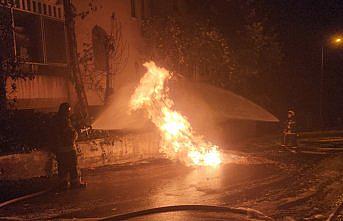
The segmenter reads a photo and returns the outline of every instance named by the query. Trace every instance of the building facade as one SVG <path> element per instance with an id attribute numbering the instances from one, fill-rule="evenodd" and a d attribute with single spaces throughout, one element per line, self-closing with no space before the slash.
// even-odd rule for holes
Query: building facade
<path id="1" fill-rule="evenodd" d="M 81 77 L 83 81 L 89 107 L 100 107 L 105 104 L 107 97 L 127 82 L 138 81 L 142 70 L 144 47 L 141 31 L 141 23 L 143 18 L 151 13 L 151 0 L 73 0 L 72 3 L 75 7 L 75 31 L 81 71 Z M 11 16 L 13 21 L 12 54 L 24 61 L 23 67 L 36 75 L 33 79 L 25 79 L 7 80 L 7 98 L 11 100 L 15 99 L 15 109 L 29 109 L 49 111 L 55 111 L 61 102 L 77 103 L 77 96 L 70 75 L 70 68 L 68 64 L 68 44 L 66 36 L 66 30 L 63 0 L 18 0 L 8 1 L 2 0 L 1 10 Z M 15 90 L 12 89 L 15 83 Z"/>
<path id="2" fill-rule="evenodd" d="M 12 46 L 10 54 L 18 58 L 22 61 L 22 68 L 35 74 L 34 79 L 18 79 L 14 81 L 9 78 L 7 82 L 7 95 L 9 100 L 16 99 L 15 107 L 19 109 L 40 109 L 51 110 L 56 108 L 58 104 L 72 99 L 72 87 L 69 80 L 66 51 L 67 47 L 65 35 L 64 15 L 63 6 L 56 1 L 46 0 L 19 0 L 13 2 L 2 1 L 3 6 L 1 10 L 11 16 L 13 24 L 12 41 Z M 12 88 L 15 83 L 15 90 Z"/>

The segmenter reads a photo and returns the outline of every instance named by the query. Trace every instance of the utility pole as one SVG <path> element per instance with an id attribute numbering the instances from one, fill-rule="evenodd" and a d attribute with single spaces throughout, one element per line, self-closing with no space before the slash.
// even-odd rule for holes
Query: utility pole
<path id="1" fill-rule="evenodd" d="M 321 52 L 321 64 L 320 83 L 320 98 L 319 96 L 320 102 L 319 106 L 320 105 L 319 109 L 320 113 L 320 125 L 321 129 L 324 129 L 324 110 L 324 89 L 325 83 L 324 85 L 325 77 L 325 62 L 326 58 L 325 51 L 327 45 L 327 41 L 326 43 L 322 43 Z M 338 35 L 331 37 L 330 44 L 331 42 L 331 46 L 339 47 L 342 46 L 343 42 L 343 38 L 342 35 Z"/>
<path id="2" fill-rule="evenodd" d="M 77 45 L 75 33 L 75 23 L 74 18 L 75 16 L 71 0 L 63 0 L 65 16 L 65 22 L 67 39 L 67 43 L 68 59 L 71 76 L 70 76 L 75 88 L 79 101 L 80 109 L 83 120 L 84 120 L 89 124 L 88 103 L 81 76 L 81 72 L 79 66 L 77 51 Z"/>
<path id="3" fill-rule="evenodd" d="M 325 56 L 324 47 L 322 44 L 321 51 L 321 65 L 320 82 L 320 105 L 319 109 L 320 113 L 320 128 L 323 129 L 324 125 L 323 108 L 323 100 L 324 82 L 324 72 Z"/>

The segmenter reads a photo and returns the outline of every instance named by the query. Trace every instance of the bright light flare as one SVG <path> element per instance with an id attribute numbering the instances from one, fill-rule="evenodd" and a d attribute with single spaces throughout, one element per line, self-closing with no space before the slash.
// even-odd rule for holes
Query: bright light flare
<path id="1" fill-rule="evenodd" d="M 343 42 L 343 38 L 340 36 L 336 36 L 332 38 L 331 41 L 332 44 L 337 46 L 341 46 Z"/>
<path id="2" fill-rule="evenodd" d="M 168 96 L 168 89 L 165 85 L 165 82 L 172 77 L 171 73 L 165 69 L 156 66 L 154 62 L 148 62 L 143 64 L 147 69 L 147 71 L 141 79 L 139 85 L 136 89 L 130 100 L 130 110 L 145 109 L 149 118 L 161 132 L 161 152 L 171 159 L 176 159 L 181 161 L 187 165 L 198 166 L 218 166 L 221 162 L 221 157 L 217 146 L 212 144 L 193 132 L 192 128 L 188 120 L 183 115 L 172 109 L 174 104 L 174 103 Z"/>

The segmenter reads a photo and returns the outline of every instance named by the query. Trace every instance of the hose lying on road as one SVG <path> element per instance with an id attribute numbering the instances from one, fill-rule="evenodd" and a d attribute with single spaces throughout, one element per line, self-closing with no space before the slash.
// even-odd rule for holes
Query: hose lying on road
<path id="1" fill-rule="evenodd" d="M 40 196 L 50 192 L 53 191 L 59 190 L 60 185 L 61 187 L 61 182 L 64 182 L 59 180 L 55 182 L 50 186 L 50 187 L 44 190 L 37 192 L 29 194 L 12 199 L 4 202 L 0 202 L 0 209 L 11 204 L 12 204 L 25 200 Z"/>
<path id="2" fill-rule="evenodd" d="M 3 202 L 0 203 L 0 209 L 11 204 L 12 204 L 25 200 L 33 198 L 50 192 L 57 189 L 60 184 L 58 181 L 57 183 L 53 184 L 50 188 L 37 192 L 29 194 L 19 197 Z"/>
<path id="3" fill-rule="evenodd" d="M 30 199 L 44 194 L 49 192 L 53 190 L 55 188 L 50 188 L 46 190 L 45 190 L 30 194 L 15 198 L 4 202 L 0 203 L 0 209 L 8 205 L 21 201 L 28 199 Z"/>
<path id="4" fill-rule="evenodd" d="M 243 208 L 235 208 L 219 206 L 199 205 L 179 205 L 175 206 L 168 206 L 160 207 L 128 213 L 119 215 L 116 215 L 105 217 L 98 220 L 107 221 L 114 221 L 125 220 L 133 218 L 160 213 L 172 212 L 181 211 L 192 211 L 213 212 L 222 212 L 231 213 L 249 216 L 249 217 L 254 218 L 258 218 L 262 220 L 270 221 L 275 220 L 271 218 L 256 210 Z"/>

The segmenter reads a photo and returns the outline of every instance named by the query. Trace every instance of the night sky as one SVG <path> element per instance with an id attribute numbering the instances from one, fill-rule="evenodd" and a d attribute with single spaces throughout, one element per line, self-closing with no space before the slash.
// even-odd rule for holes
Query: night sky
<path id="1" fill-rule="evenodd" d="M 324 46 L 325 50 L 324 91 L 324 117 L 327 124 L 331 127 L 338 126 L 340 120 L 337 118 L 342 118 L 343 98 L 343 93 L 342 89 L 343 81 L 343 47 L 337 48 L 330 46 L 330 38 L 336 34 L 343 33 L 343 1 L 323 0 L 319 1 L 313 0 L 304 0 L 300 1 L 296 0 L 288 0 L 286 1 L 268 1 L 273 11 L 273 18 L 270 23 L 275 26 L 282 44 L 285 57 L 285 68 L 287 69 L 288 87 L 284 88 L 290 91 L 287 98 L 289 106 L 293 107 L 299 111 L 300 117 L 304 121 L 318 118 L 319 108 L 319 94 L 321 58 L 321 47 Z"/>
<path id="2" fill-rule="evenodd" d="M 265 25 L 276 33 L 278 40 L 281 44 L 284 56 L 283 70 L 280 74 L 280 78 L 274 78 L 281 82 L 264 82 L 267 87 L 275 83 L 280 86 L 284 92 L 280 93 L 280 97 L 274 98 L 274 113 L 281 119 L 286 116 L 287 108 L 295 109 L 297 113 L 297 118 L 300 122 L 299 127 L 304 129 L 319 125 L 319 105 L 321 62 L 321 49 L 323 45 L 325 49 L 325 62 L 323 96 L 324 100 L 323 111 L 324 118 L 328 127 L 342 126 L 343 111 L 343 86 L 343 45 L 339 48 L 332 47 L 329 42 L 331 37 L 338 34 L 343 34 L 343 0 L 258 0 L 258 4 L 257 12 L 263 15 L 267 18 Z M 227 19 L 232 19 L 231 15 L 236 12 L 230 9 L 230 5 L 241 4 L 240 0 L 219 0 L 215 3 L 222 2 L 222 5 L 218 9 L 227 14 Z M 224 27 L 224 32 L 230 32 L 230 29 L 226 23 L 226 31 Z M 237 26 L 240 19 L 237 14 Z"/>

